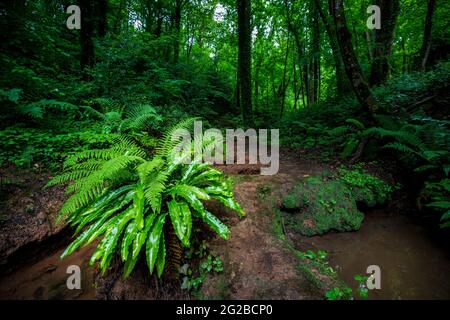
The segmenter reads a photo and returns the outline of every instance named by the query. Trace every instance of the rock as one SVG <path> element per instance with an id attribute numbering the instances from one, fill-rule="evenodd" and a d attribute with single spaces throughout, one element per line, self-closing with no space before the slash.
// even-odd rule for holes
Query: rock
<path id="1" fill-rule="evenodd" d="M 326 233 L 331 230 L 342 231 L 353 231 L 359 229 L 364 217 L 363 213 L 358 211 L 355 198 L 352 193 L 344 183 L 336 180 L 326 180 L 319 176 L 314 177 L 309 177 L 296 185 L 292 191 L 283 199 L 282 204 L 283 217 L 286 219 L 286 226 L 294 231 L 306 236 L 320 235 Z"/>

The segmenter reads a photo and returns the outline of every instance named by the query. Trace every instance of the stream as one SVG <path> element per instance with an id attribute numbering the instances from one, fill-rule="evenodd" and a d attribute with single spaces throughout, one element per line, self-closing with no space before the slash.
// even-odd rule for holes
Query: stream
<path id="1" fill-rule="evenodd" d="M 306 238 L 297 243 L 298 249 L 303 250 L 309 247 L 325 250 L 329 253 L 330 264 L 338 273 L 341 279 L 354 289 L 358 288 L 358 283 L 353 278 L 357 274 L 366 276 L 366 270 L 369 265 L 379 265 L 381 272 L 381 289 L 369 290 L 369 299 L 450 299 L 450 255 L 448 250 L 443 246 L 442 241 L 434 238 L 431 231 L 422 226 L 419 222 L 409 216 L 388 214 L 380 210 L 371 210 L 365 214 L 365 218 L 360 230 L 356 232 L 338 233 L 329 233 L 325 235 Z"/>

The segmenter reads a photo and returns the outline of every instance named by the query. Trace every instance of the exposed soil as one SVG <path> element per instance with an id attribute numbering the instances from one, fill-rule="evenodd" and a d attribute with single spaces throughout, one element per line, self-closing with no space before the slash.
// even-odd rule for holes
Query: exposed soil
<path id="1" fill-rule="evenodd" d="M 88 266 L 89 260 L 94 248 L 92 247 L 83 248 L 75 252 L 71 255 L 61 260 L 60 256 L 65 248 L 62 248 L 47 256 L 40 256 L 41 260 L 35 263 L 22 265 L 20 269 L 10 274 L 4 275 L 0 280 L 0 299 L 40 299 L 44 300 L 51 299 L 61 300 L 72 299 L 95 299 L 94 274 L 94 269 Z M 72 265 L 80 266 L 81 272 L 81 289 L 77 289 L 69 290 L 67 286 L 67 279 L 71 275 L 67 273 L 67 268 Z"/>
<path id="2" fill-rule="evenodd" d="M 0 175 L 2 183 L 2 191 L 0 203 L 0 211 L 2 218 L 0 225 L 0 272 L 5 272 L 21 263 L 36 261 L 35 258 L 47 253 L 61 246 L 57 244 L 68 236 L 63 223 L 55 223 L 56 217 L 65 198 L 63 186 L 49 189 L 43 188 L 51 175 L 46 172 L 41 173 L 36 170 L 20 171 L 12 166 L 0 171 Z M 61 237 L 62 232 L 67 236 Z"/>

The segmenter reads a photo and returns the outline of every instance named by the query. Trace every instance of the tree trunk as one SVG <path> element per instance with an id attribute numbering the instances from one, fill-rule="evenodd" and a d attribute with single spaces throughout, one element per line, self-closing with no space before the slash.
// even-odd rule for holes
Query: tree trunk
<path id="1" fill-rule="evenodd" d="M 238 24 L 238 71 L 239 83 L 240 107 L 242 112 L 244 124 L 246 126 L 252 126 L 253 121 L 252 108 L 252 97 L 251 64 L 251 4 L 250 0 L 237 0 Z"/>
<path id="2" fill-rule="evenodd" d="M 423 43 L 422 43 L 420 59 L 421 59 L 421 67 L 424 72 L 426 69 L 429 55 L 431 46 L 432 24 L 432 20 L 436 7 L 436 1 L 434 0 L 428 0 L 427 3 L 427 11 L 425 23 L 424 28 Z"/>
<path id="3" fill-rule="evenodd" d="M 364 78 L 361 67 L 358 61 L 352 45 L 351 35 L 347 27 L 347 25 L 344 11 L 343 0 L 330 0 L 331 8 L 331 13 L 334 18 L 334 21 L 341 54 L 344 64 L 346 73 L 349 79 L 359 103 L 366 109 L 372 118 L 375 114 L 376 110 L 376 104 L 371 91 L 367 83 Z"/>
<path id="4" fill-rule="evenodd" d="M 288 30 L 287 38 L 286 43 L 287 41 L 285 56 L 283 74 L 282 81 L 280 87 L 278 97 L 279 95 L 280 101 L 280 118 L 282 118 L 284 111 L 285 103 L 285 99 L 287 87 L 286 77 L 289 53 L 289 50 L 290 34 Z"/>
<path id="5" fill-rule="evenodd" d="M 388 77 L 390 70 L 389 61 L 392 51 L 392 47 L 396 24 L 397 18 L 400 11 L 400 0 L 377 0 L 376 3 L 381 9 L 381 19 L 382 25 L 381 29 L 375 31 L 375 48 L 373 54 L 373 60 L 371 68 L 370 83 L 372 86 L 379 85 L 385 82 Z"/>
<path id="6" fill-rule="evenodd" d="M 319 18 L 317 15 L 317 8 L 313 5 L 312 30 L 312 49 L 313 53 L 312 58 L 312 103 L 316 103 L 319 99 L 320 83 L 320 30 Z"/>
<path id="7" fill-rule="evenodd" d="M 321 5 L 320 0 L 314 0 L 317 10 L 320 16 L 326 32 L 329 39 L 329 43 L 331 48 L 334 62 L 335 66 L 337 95 L 342 97 L 352 91 L 352 88 L 346 75 L 345 70 L 343 64 L 342 58 L 339 51 L 339 45 L 337 41 L 335 27 L 332 20 L 325 13 Z"/>
<path id="8" fill-rule="evenodd" d="M 174 53 L 174 63 L 177 64 L 179 60 L 179 48 L 180 44 L 181 26 L 181 22 L 182 4 L 182 0 L 176 0 L 175 7 L 175 14 L 174 18 L 175 30 Z"/>
<path id="9" fill-rule="evenodd" d="M 94 47 L 92 38 L 93 36 L 93 0 L 80 0 L 81 18 L 80 43 L 81 46 L 80 63 L 82 74 L 83 79 L 89 80 L 90 78 L 89 70 L 94 66 Z"/>
<path id="10" fill-rule="evenodd" d="M 107 20 L 107 13 L 108 9 L 107 0 L 98 0 L 97 5 L 97 10 L 98 14 L 97 33 L 99 37 L 105 37 L 107 32 L 107 25 L 108 27 Z"/>

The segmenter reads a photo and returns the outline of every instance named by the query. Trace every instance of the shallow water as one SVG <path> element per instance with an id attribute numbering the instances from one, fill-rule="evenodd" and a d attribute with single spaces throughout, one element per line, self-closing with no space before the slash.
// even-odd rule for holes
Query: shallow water
<path id="1" fill-rule="evenodd" d="M 366 270 L 369 265 L 378 265 L 381 270 L 381 289 L 369 291 L 369 299 L 450 299 L 450 252 L 429 231 L 413 219 L 402 215 L 390 215 L 380 211 L 374 210 L 367 213 L 362 227 L 358 232 L 340 233 L 330 233 L 323 236 L 317 236 L 310 238 L 303 238 L 302 243 L 296 243 L 302 250 L 309 245 L 316 249 L 322 249 L 328 252 L 331 266 L 338 271 L 339 276 L 353 289 L 357 288 L 358 284 L 354 279 L 355 274 L 366 275 Z"/>

